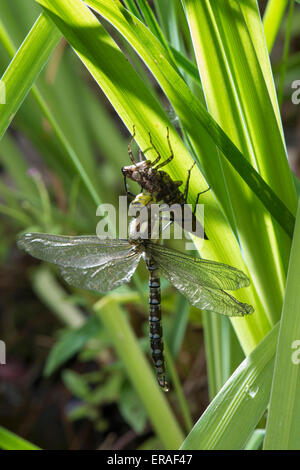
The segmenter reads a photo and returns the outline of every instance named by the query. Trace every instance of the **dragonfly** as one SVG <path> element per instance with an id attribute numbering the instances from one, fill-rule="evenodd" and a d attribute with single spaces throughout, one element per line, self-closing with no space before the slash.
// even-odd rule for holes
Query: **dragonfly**
<path id="1" fill-rule="evenodd" d="M 130 227 L 128 239 L 102 239 L 97 236 L 90 235 L 82 236 L 70 236 L 41 233 L 26 233 L 20 236 L 17 242 L 18 247 L 38 259 L 55 264 L 59 267 L 60 273 L 67 283 L 75 287 L 105 293 L 114 289 L 130 281 L 142 257 L 149 272 L 149 309 L 150 343 L 153 361 L 158 382 L 164 391 L 168 390 L 163 350 L 162 326 L 161 321 L 161 305 L 160 276 L 163 276 L 188 299 L 193 306 L 229 316 L 242 316 L 250 314 L 254 311 L 252 306 L 239 301 L 227 292 L 249 286 L 250 282 L 248 277 L 240 270 L 231 266 L 210 260 L 197 258 L 164 246 L 153 240 L 136 236 L 137 218 L 134 218 Z"/>
<path id="2" fill-rule="evenodd" d="M 125 189 L 128 196 L 136 197 L 136 195 L 129 191 L 127 183 L 127 178 L 139 184 L 146 193 L 151 196 L 149 204 L 164 202 L 167 208 L 174 204 L 178 204 L 182 208 L 180 224 L 182 227 L 187 226 L 187 219 L 191 217 L 191 228 L 195 234 L 208 240 L 208 238 L 204 230 L 197 220 L 195 213 L 200 196 L 209 190 L 210 188 L 198 193 L 193 212 L 189 213 L 187 206 L 183 212 L 183 208 L 187 203 L 191 172 L 195 164 L 195 161 L 189 170 L 184 190 L 182 193 L 179 188 L 184 182 L 180 180 L 174 181 L 167 172 L 160 169 L 168 164 L 173 160 L 174 155 L 170 140 L 169 129 L 167 126 L 167 139 L 170 152 L 170 156 L 161 163 L 161 156 L 157 148 L 152 141 L 151 133 L 149 132 L 150 143 L 158 156 L 153 162 L 147 159 L 143 159 L 143 155 L 141 151 L 139 153 L 140 161 L 136 162 L 134 158 L 131 146 L 135 136 L 135 125 L 132 136 L 128 146 L 128 154 L 133 164 L 122 167 Z M 174 214 L 171 214 L 170 221 L 174 223 Z"/>

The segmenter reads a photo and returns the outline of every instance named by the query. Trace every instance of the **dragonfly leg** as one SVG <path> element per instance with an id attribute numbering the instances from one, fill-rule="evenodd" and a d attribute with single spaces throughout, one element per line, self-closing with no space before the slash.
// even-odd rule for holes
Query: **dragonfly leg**
<path id="1" fill-rule="evenodd" d="M 129 190 L 128 187 L 126 175 L 124 173 L 124 183 L 126 195 L 132 197 L 132 198 L 136 198 L 136 195 Z"/>
<path id="2" fill-rule="evenodd" d="M 152 137 L 150 131 L 149 133 L 150 143 L 153 148 L 155 151 L 157 155 L 157 158 L 152 162 L 151 166 L 154 166 L 160 161 L 161 157 L 161 156 L 157 148 L 154 144 L 152 140 Z"/>
<path id="3" fill-rule="evenodd" d="M 201 195 L 210 190 L 212 188 L 208 187 L 207 189 L 201 192 L 199 192 L 197 196 L 195 205 L 193 211 L 193 216 L 196 221 L 196 212 L 197 206 L 199 199 L 200 195 Z M 208 240 L 208 238 L 204 229 L 204 239 Z"/>
<path id="4" fill-rule="evenodd" d="M 196 202 L 195 206 L 197 206 L 199 199 L 200 195 L 201 195 L 207 192 L 211 189 L 210 185 L 206 190 L 199 192 L 196 199 Z"/>
<path id="5" fill-rule="evenodd" d="M 146 160 L 142 151 L 139 149 L 139 162 L 145 161 Z"/>
<path id="6" fill-rule="evenodd" d="M 188 171 L 188 174 L 186 183 L 184 191 L 184 197 L 185 203 L 187 202 L 189 186 L 191 172 L 196 162 L 194 161 L 191 167 Z"/>
<path id="7" fill-rule="evenodd" d="M 169 133 L 169 129 L 167 126 L 167 139 L 170 151 L 170 155 L 168 159 L 158 165 L 157 165 L 156 169 L 157 171 L 160 167 L 161 168 L 171 162 L 174 157 L 174 155 L 170 140 Z"/>

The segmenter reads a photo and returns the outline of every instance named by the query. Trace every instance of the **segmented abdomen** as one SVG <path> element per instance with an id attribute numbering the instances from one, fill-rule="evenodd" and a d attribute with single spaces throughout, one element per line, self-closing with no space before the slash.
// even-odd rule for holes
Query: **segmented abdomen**
<path id="1" fill-rule="evenodd" d="M 146 261 L 149 272 L 149 309 L 150 343 L 154 365 L 156 370 L 157 378 L 160 386 L 166 391 L 168 391 L 168 387 L 165 376 L 165 367 L 163 351 L 161 316 L 161 305 L 160 282 L 158 275 L 158 271 L 156 266 L 152 260 L 147 259 Z"/>

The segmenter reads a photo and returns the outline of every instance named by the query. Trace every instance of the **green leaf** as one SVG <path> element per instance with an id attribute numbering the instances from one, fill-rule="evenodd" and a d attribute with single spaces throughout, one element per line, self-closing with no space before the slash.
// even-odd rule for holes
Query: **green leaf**
<path id="1" fill-rule="evenodd" d="M 32 177 L 29 176 L 28 171 L 28 165 L 24 160 L 23 156 L 15 142 L 8 133 L 0 140 L 0 159 L 1 163 L 5 168 L 7 172 L 10 176 L 16 185 L 25 196 L 29 198 L 31 197 L 37 198 L 38 195 L 36 186 L 33 181 Z"/>
<path id="2" fill-rule="evenodd" d="M 120 393 L 121 384 L 123 380 L 122 374 L 113 374 L 103 383 L 102 383 L 95 388 L 90 387 L 90 378 L 89 374 L 80 375 L 72 370 L 64 370 L 62 377 L 65 384 L 70 391 L 77 397 L 88 403 L 90 405 L 98 406 L 104 403 L 110 403 L 118 400 Z"/>
<path id="3" fill-rule="evenodd" d="M 299 201 L 296 224 L 291 252 L 287 281 L 280 327 L 271 397 L 264 445 L 264 449 L 281 450 L 300 450 L 300 324 L 299 320 L 300 308 L 299 283 L 300 275 L 300 199 Z"/>
<path id="4" fill-rule="evenodd" d="M 81 327 L 84 323 L 85 319 L 81 311 L 74 305 L 68 301 L 67 293 L 56 280 L 49 267 L 43 265 L 33 273 L 32 280 L 33 288 L 36 293 L 42 300 L 44 304 L 48 306 L 63 323 L 73 328 Z"/>
<path id="5" fill-rule="evenodd" d="M 291 35 L 292 23 L 294 11 L 294 0 L 291 0 L 288 13 L 288 17 L 285 35 L 284 47 L 281 65 L 280 75 L 280 79 L 278 93 L 278 98 L 279 106 L 281 106 L 283 99 L 284 89 L 286 74 L 288 58 L 290 46 Z"/>
<path id="6" fill-rule="evenodd" d="M 196 65 L 173 47 L 170 48 L 178 66 L 178 67 L 182 68 L 187 74 L 189 74 L 200 87 L 202 86 L 200 81 L 199 74 L 198 70 Z"/>
<path id="7" fill-rule="evenodd" d="M 124 3 L 127 7 L 134 15 L 140 19 L 142 19 L 141 15 L 138 9 L 135 4 L 135 1 L 133 0 L 124 0 Z"/>
<path id="8" fill-rule="evenodd" d="M 82 399 L 88 401 L 89 396 L 90 394 L 90 390 L 87 382 L 84 377 L 77 373 L 71 370 L 64 370 L 62 376 L 63 381 L 67 388 L 71 391 L 73 395 Z"/>
<path id="9" fill-rule="evenodd" d="M 82 419 L 89 419 L 94 422 L 99 418 L 99 413 L 96 407 L 90 405 L 85 403 L 78 403 L 77 405 L 73 406 L 71 410 L 69 411 L 68 412 L 68 419 L 72 421 L 74 421 Z"/>
<path id="10" fill-rule="evenodd" d="M 218 392 L 244 358 L 243 352 L 230 322 L 228 318 L 219 315 L 212 312 L 202 312 L 203 319 L 204 337 L 205 343 L 206 359 L 208 374 L 209 395 L 212 400 Z"/>
<path id="11" fill-rule="evenodd" d="M 76 126 L 74 122 L 74 116 L 80 116 L 80 113 L 70 111 L 70 99 L 68 103 L 68 113 L 65 120 L 61 119 L 58 121 L 57 117 L 60 113 L 58 107 L 55 103 L 55 96 L 52 92 L 51 99 L 51 110 L 43 95 L 34 83 L 43 67 L 49 58 L 55 46 L 55 37 L 57 42 L 58 32 L 53 26 L 48 24 L 42 14 L 37 20 L 30 32 L 24 40 L 18 52 L 14 55 L 15 49 L 13 44 L 3 24 L 0 21 L 0 40 L 5 46 L 10 55 L 14 56 L 4 75 L 2 83 L 4 84 L 7 98 L 8 94 L 7 90 L 18 90 L 23 93 L 18 100 L 10 100 L 6 102 L 5 108 L 7 115 L 13 116 L 27 94 L 31 90 L 34 98 L 45 118 L 49 121 L 60 144 L 79 174 L 82 179 L 95 203 L 99 205 L 100 199 L 93 176 L 95 173 L 95 166 L 91 165 L 91 161 L 87 157 L 89 152 L 81 150 L 81 158 L 80 155 L 80 145 L 84 140 L 84 134 L 81 129 L 83 125 Z M 57 89 L 62 91 L 62 96 L 59 97 L 61 103 L 66 95 L 66 87 L 61 86 Z M 35 129 L 31 140 L 35 140 L 37 132 L 35 123 L 34 125 Z M 67 123 L 70 123 L 71 131 L 69 134 L 65 131 L 68 129 Z M 2 132 L 4 132 L 7 125 L 5 119 L 4 121 Z M 30 115 L 29 119 L 32 119 L 32 106 L 30 106 Z M 75 152 L 74 136 L 77 137 L 76 148 Z M 70 77 L 72 84 L 75 82 L 74 76 Z M 22 80 L 22 74 L 28 78 L 28 80 Z M 44 48 L 44 43 L 48 41 L 48 47 Z M 73 143 L 71 138 L 72 145 L 69 139 L 73 134 Z M 5 113 L 1 112 L 3 119 L 5 118 Z M 39 46 L 44 50 L 38 51 Z M 13 92 L 17 99 L 17 93 Z M 18 73 L 14 73 L 17 68 Z M 0 139 L 1 137 L 1 127 L 0 129 Z M 34 41 L 34 47 L 31 46 Z M 66 74 L 63 79 L 66 80 Z M 49 86 L 47 89 L 49 95 Z"/>
<path id="12" fill-rule="evenodd" d="M 250 34 L 241 3 L 234 0 L 217 0 L 212 4 L 207 0 L 185 0 L 186 9 L 205 96 L 209 109 L 214 117 L 238 147 L 292 212 L 296 210 L 296 199 L 281 129 L 278 123 L 275 106 L 272 100 L 267 78 L 271 78 L 271 69 L 263 73 L 254 44 L 254 40 Z M 226 162 L 221 161 L 239 238 L 248 268 L 255 274 L 257 289 L 273 324 L 279 319 L 290 246 L 290 240 L 279 230 L 270 215 Z M 203 163 L 206 173 L 211 175 L 210 160 L 206 159 Z M 257 232 L 264 239 L 264 247 L 257 242 Z M 214 178 L 213 174 L 209 180 Z"/>
<path id="13" fill-rule="evenodd" d="M 281 22 L 284 15 L 285 10 L 289 0 L 269 0 L 265 12 L 263 21 L 264 23 L 264 28 L 267 46 L 270 53 L 271 52 L 278 32 L 280 28 Z M 296 0 L 298 3 L 300 1 Z"/>
<path id="14" fill-rule="evenodd" d="M 172 57 L 172 53 L 164 36 L 157 21 L 156 20 L 155 16 L 150 7 L 147 0 L 139 0 L 139 7 L 141 12 L 144 17 L 146 23 L 150 30 L 158 39 L 161 43 L 166 49 L 171 57 Z"/>
<path id="15" fill-rule="evenodd" d="M 178 355 L 182 345 L 186 331 L 188 320 L 190 306 L 186 298 L 178 293 L 177 294 L 177 300 L 175 304 L 175 309 L 171 324 L 168 331 L 166 335 L 166 341 L 169 346 L 171 357 L 175 360 Z"/>
<path id="16" fill-rule="evenodd" d="M 42 13 L 39 17 L 21 46 L 18 51 L 9 67 L 1 79 L 5 86 L 6 92 L 6 104 L 0 104 L 0 139 L 13 119 L 16 113 L 41 71 L 58 42 L 61 35 L 50 20 Z"/>
<path id="17" fill-rule="evenodd" d="M 45 376 L 51 375 L 56 369 L 82 349 L 86 342 L 97 335 L 101 326 L 99 320 L 96 316 L 91 316 L 82 327 L 64 333 L 54 346 L 51 351 L 47 359 L 44 371 Z"/>
<path id="18" fill-rule="evenodd" d="M 245 448 L 245 450 L 259 450 L 262 445 L 265 435 L 265 429 L 256 429 L 253 433 L 246 445 Z"/>
<path id="19" fill-rule="evenodd" d="M 142 432 L 145 428 L 147 420 L 147 416 L 144 408 L 139 398 L 136 393 L 132 388 L 128 386 L 124 386 L 121 391 L 120 398 L 118 402 L 118 406 L 121 414 L 125 420 L 134 430 L 138 434 Z"/>
<path id="20" fill-rule="evenodd" d="M 268 404 L 270 393 L 279 325 L 278 323 L 255 349 L 241 364 L 225 384 L 198 421 L 181 446 L 181 450 L 204 450 L 208 449 L 221 450 L 234 450 L 243 449 L 262 416 Z"/>
<path id="21" fill-rule="evenodd" d="M 292 172 L 292 175 L 296 190 L 298 198 L 300 197 L 300 181 L 296 175 Z"/>
<path id="22" fill-rule="evenodd" d="M 31 443 L 24 439 L 18 436 L 14 433 L 0 426 L 0 448 L 6 450 L 40 450 L 40 448 Z"/>

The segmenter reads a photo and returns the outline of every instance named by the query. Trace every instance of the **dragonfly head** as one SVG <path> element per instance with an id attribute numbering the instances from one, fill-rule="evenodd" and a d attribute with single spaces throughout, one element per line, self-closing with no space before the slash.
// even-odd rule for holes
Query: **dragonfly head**
<path id="1" fill-rule="evenodd" d="M 143 182 L 145 172 L 146 172 L 151 165 L 151 163 L 148 159 L 144 161 L 138 162 L 136 164 L 122 167 L 122 172 L 125 177 L 130 179 L 140 184 Z"/>

